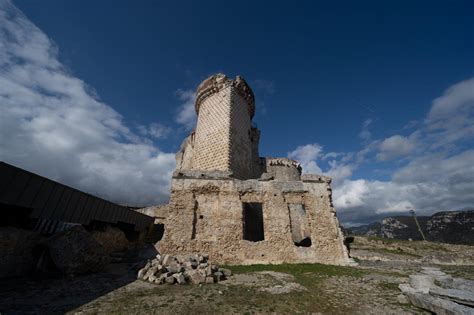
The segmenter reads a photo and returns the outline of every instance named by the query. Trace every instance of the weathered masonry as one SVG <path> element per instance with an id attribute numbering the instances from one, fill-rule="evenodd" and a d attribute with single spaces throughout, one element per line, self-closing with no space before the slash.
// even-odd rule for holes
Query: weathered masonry
<path id="1" fill-rule="evenodd" d="M 208 253 L 213 262 L 233 264 L 317 262 L 332 264 L 351 264 L 340 227 L 332 204 L 330 178 L 321 175 L 301 174 L 302 170 L 298 162 L 285 158 L 259 158 L 258 147 L 260 132 L 252 123 L 255 107 L 254 95 L 247 83 L 240 77 L 232 80 L 222 74 L 217 74 L 202 82 L 197 90 L 195 107 L 198 117 L 196 129 L 184 141 L 177 155 L 177 166 L 172 178 L 170 203 L 166 209 L 165 235 L 158 245 L 161 252 L 170 254 L 191 253 Z"/>

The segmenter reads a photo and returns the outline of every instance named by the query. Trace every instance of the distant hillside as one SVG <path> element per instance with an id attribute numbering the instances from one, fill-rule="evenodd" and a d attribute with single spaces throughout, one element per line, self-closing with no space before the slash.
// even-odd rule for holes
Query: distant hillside
<path id="1" fill-rule="evenodd" d="M 450 211 L 438 212 L 431 216 L 416 216 L 419 222 L 422 230 L 427 240 L 432 241 L 456 244 L 463 244 L 474 245 L 474 210 L 466 211 Z M 379 222 L 375 222 L 370 224 L 357 227 L 348 228 L 347 232 L 357 235 L 373 236 L 406 240 L 410 239 L 415 240 L 421 240 L 422 238 L 417 228 L 412 216 L 395 216 L 388 217 Z"/>

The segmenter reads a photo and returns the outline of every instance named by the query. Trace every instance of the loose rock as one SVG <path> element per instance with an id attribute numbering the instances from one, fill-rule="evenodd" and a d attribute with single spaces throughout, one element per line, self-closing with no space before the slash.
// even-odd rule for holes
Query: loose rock
<path id="1" fill-rule="evenodd" d="M 137 278 L 157 284 L 184 284 L 188 283 L 195 284 L 201 284 L 205 283 L 209 284 L 225 280 L 232 275 L 231 270 L 219 267 L 208 262 L 208 255 L 198 255 L 194 254 L 188 255 L 182 255 L 175 257 L 168 255 L 163 256 L 158 254 L 155 259 L 148 262 L 143 269 L 138 270 Z"/>

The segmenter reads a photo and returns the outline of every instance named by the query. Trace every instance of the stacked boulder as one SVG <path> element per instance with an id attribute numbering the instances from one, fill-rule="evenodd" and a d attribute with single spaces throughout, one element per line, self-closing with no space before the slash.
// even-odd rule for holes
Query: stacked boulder
<path id="1" fill-rule="evenodd" d="M 232 275 L 231 270 L 219 267 L 208 262 L 208 255 L 193 254 L 176 256 L 164 255 L 158 254 L 155 259 L 148 261 L 144 268 L 139 270 L 137 278 L 146 281 L 157 284 L 183 284 L 190 283 L 194 284 L 209 283 L 215 283 L 226 279 Z"/>
<path id="2" fill-rule="evenodd" d="M 474 315 L 474 281 L 460 278 L 455 278 L 443 272 L 439 268 L 433 267 L 423 267 L 419 274 L 410 275 L 409 284 L 400 284 L 399 288 L 408 298 L 411 303 L 416 306 L 430 311 L 436 314 L 447 314 Z"/>

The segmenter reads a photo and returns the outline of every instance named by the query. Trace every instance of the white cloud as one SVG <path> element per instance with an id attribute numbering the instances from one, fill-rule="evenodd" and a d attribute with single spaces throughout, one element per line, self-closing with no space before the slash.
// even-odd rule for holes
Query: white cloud
<path id="1" fill-rule="evenodd" d="M 365 180 L 359 179 L 361 180 L 348 181 L 350 180 L 345 181 L 344 184 L 337 188 L 336 187 L 334 202 L 336 207 L 342 209 L 359 207 L 365 205 L 364 197 L 369 191 L 368 185 L 367 185 Z"/>
<path id="2" fill-rule="evenodd" d="M 363 122 L 363 126 L 361 131 L 359 134 L 359 138 L 365 143 L 370 142 L 371 138 L 372 140 L 372 135 L 369 129 L 370 124 L 373 122 L 372 119 L 367 119 Z"/>
<path id="3" fill-rule="evenodd" d="M 177 90 L 177 94 L 179 98 L 183 103 L 180 105 L 176 119 L 178 123 L 185 127 L 186 130 L 192 130 L 196 124 L 196 120 L 197 118 L 195 110 L 195 92 L 192 90 Z"/>
<path id="4" fill-rule="evenodd" d="M 447 159 L 433 159 L 433 163 L 420 170 L 418 162 L 401 169 L 395 173 L 392 180 L 385 181 L 358 179 L 360 180 L 346 180 L 334 189 L 334 203 L 339 214 L 344 221 L 359 222 L 369 222 L 379 215 L 392 215 L 396 213 L 407 214 L 409 209 L 415 209 L 419 215 L 428 215 L 437 211 L 467 209 L 472 207 L 474 203 L 473 185 L 474 177 L 474 170 L 472 166 L 466 168 L 468 161 L 472 161 L 474 154 L 472 150 Z M 423 177 L 425 170 L 436 165 L 441 162 L 440 171 L 435 171 L 432 177 Z M 413 173 L 409 179 L 400 174 L 408 174 Z M 423 176 L 417 179 L 418 174 Z"/>
<path id="5" fill-rule="evenodd" d="M 160 123 L 153 123 L 147 126 L 143 125 L 138 126 L 137 128 L 142 135 L 158 139 L 166 138 L 171 132 L 171 128 L 164 125 Z"/>
<path id="6" fill-rule="evenodd" d="M 294 159 L 300 162 L 304 173 L 312 173 L 321 174 L 322 172 L 321 168 L 317 165 L 317 159 L 321 157 L 322 148 L 319 144 L 316 143 L 312 144 L 308 144 L 303 146 L 299 146 L 293 151 L 288 153 L 288 157 L 291 159 Z"/>
<path id="7" fill-rule="evenodd" d="M 174 154 L 166 153 L 151 145 L 151 141 L 134 134 L 124 123 L 120 114 L 99 99 L 95 92 L 81 80 L 73 76 L 58 60 L 58 50 L 49 38 L 8 1 L 0 1 L 0 159 L 80 189 L 120 203 L 142 205 L 166 201 L 169 193 L 169 181 L 174 165 Z M 156 137 L 161 131 L 151 125 L 147 130 L 149 136 Z"/>
<path id="8" fill-rule="evenodd" d="M 474 78 L 462 81 L 450 87 L 439 97 L 434 100 L 431 108 L 425 120 L 426 128 L 430 138 L 435 140 L 433 144 L 434 149 L 442 147 L 450 146 L 453 142 L 465 140 L 474 138 Z"/>
<path id="9" fill-rule="evenodd" d="M 386 139 L 381 142 L 379 147 L 380 151 L 376 156 L 377 160 L 382 161 L 392 160 L 392 159 L 408 155 L 416 148 L 416 144 L 413 140 L 403 136 L 399 135 L 395 135 Z"/>
<path id="10" fill-rule="evenodd" d="M 418 214 L 428 215 L 437 211 L 467 209 L 474 207 L 474 149 L 466 149 L 474 137 L 474 78 L 457 83 L 448 89 L 442 95 L 433 101 L 432 107 L 422 124 L 412 120 L 402 130 L 414 129 L 409 136 L 396 134 L 382 140 L 374 140 L 367 144 L 356 154 L 331 153 L 323 154 L 321 146 L 317 146 L 318 150 L 309 150 L 315 145 L 301 146 L 294 151 L 294 158 L 302 158 L 306 164 L 315 163 L 324 174 L 334 177 L 334 204 L 342 221 L 354 224 L 373 221 L 387 215 L 407 214 L 409 209 L 415 209 Z M 363 163 L 380 161 L 388 161 L 397 159 L 397 163 L 392 165 L 391 177 L 386 180 L 351 179 L 353 171 Z M 370 124 L 371 120 L 365 120 L 359 138 L 370 140 L 373 134 L 365 132 Z M 327 169 L 319 166 L 325 159 L 329 160 Z M 371 157 L 375 152 L 375 161 Z"/>
<path id="11" fill-rule="evenodd" d="M 323 174 L 332 177 L 332 181 L 336 186 L 344 180 L 352 176 L 354 165 L 350 164 L 346 164 L 341 161 L 341 162 L 335 161 L 337 160 L 333 160 L 328 163 L 330 167 L 328 171 Z"/>
<path id="12" fill-rule="evenodd" d="M 0 0 L 0 159 L 116 202 L 140 205 L 163 202 L 169 195 L 169 181 L 174 165 L 174 154 L 163 152 L 144 137 L 161 139 L 167 135 L 166 127 L 159 124 L 139 127 L 140 134 L 133 133 L 123 121 L 121 115 L 102 101 L 86 83 L 71 74 L 58 60 L 58 49 L 50 39 L 9 2 Z M 334 202 L 343 218 L 354 223 L 368 220 L 378 215 L 405 211 L 412 207 L 420 213 L 429 213 L 440 210 L 468 208 L 474 206 L 474 151 L 463 149 L 459 142 L 474 139 L 474 77 L 453 85 L 434 101 L 424 123 L 410 126 L 419 128 L 409 136 L 394 135 L 386 139 L 371 141 L 373 134 L 368 130 L 372 120 L 365 120 L 360 137 L 366 142 L 372 141 L 355 154 L 330 152 L 325 154 L 317 142 L 298 147 L 287 155 L 302 162 L 304 172 L 324 173 L 334 178 Z M 354 170 L 374 151 L 379 160 L 388 160 L 403 156 L 407 164 L 397 168 L 389 180 L 350 179 Z M 177 93 L 182 102 L 175 120 L 189 130 L 195 126 L 194 91 L 180 89 Z"/>
<path id="13" fill-rule="evenodd" d="M 447 117 L 465 116 L 473 113 L 471 112 L 474 107 L 474 78 L 472 78 L 453 85 L 446 90 L 443 95 L 435 99 L 429 112 L 426 122 L 434 127 L 445 127 L 446 119 Z M 441 122 L 441 125 L 436 124 Z"/>
<path id="14" fill-rule="evenodd" d="M 446 154 L 434 154 L 424 155 L 413 160 L 408 164 L 395 172 L 392 177 L 393 181 L 400 183 L 427 183 L 445 181 L 457 182 L 464 181 L 470 181 L 474 182 L 474 150 L 466 150 L 456 155 L 450 156 L 446 156 Z"/>
<path id="15" fill-rule="evenodd" d="M 352 153 L 342 153 L 334 152 L 324 153 L 322 146 L 316 143 L 299 146 L 294 150 L 288 153 L 289 158 L 297 160 L 301 164 L 303 173 L 323 174 L 332 178 L 334 185 L 337 185 L 345 179 L 352 175 L 353 165 L 346 163 L 352 159 L 353 155 Z M 319 164 L 327 160 L 328 167 L 327 171 L 323 171 Z"/>

